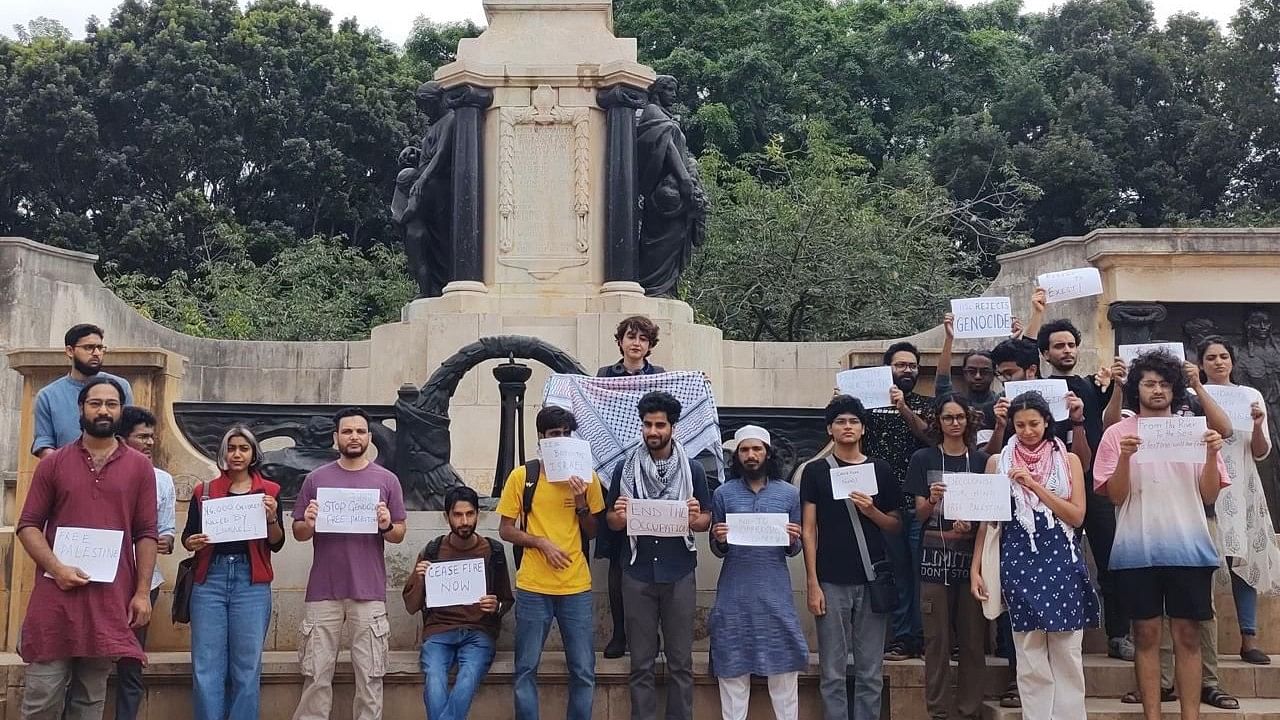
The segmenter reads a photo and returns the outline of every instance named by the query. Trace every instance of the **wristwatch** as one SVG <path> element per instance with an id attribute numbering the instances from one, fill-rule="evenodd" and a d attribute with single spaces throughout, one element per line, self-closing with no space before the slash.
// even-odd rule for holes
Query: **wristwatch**
<path id="1" fill-rule="evenodd" d="M 580 507 L 575 507 L 575 512 L 577 516 L 582 517 L 590 514 L 589 508 L 585 506 Z"/>
<path id="2" fill-rule="evenodd" d="M 384 535 L 388 533 L 394 529 L 394 522 L 386 528 L 379 528 L 379 533 Z"/>

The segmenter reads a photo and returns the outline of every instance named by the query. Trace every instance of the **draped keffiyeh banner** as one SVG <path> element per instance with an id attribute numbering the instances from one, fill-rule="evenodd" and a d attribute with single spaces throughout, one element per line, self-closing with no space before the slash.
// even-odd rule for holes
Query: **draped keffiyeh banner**
<path id="1" fill-rule="evenodd" d="M 641 422 L 636 410 L 639 400 L 650 391 L 663 391 L 673 395 L 682 405 L 681 417 L 675 427 L 675 438 L 683 445 L 688 456 L 694 458 L 707 450 L 711 453 L 723 478 L 723 455 L 717 410 L 710 381 L 700 372 L 681 371 L 656 374 L 606 378 L 571 374 L 553 374 L 546 383 L 543 404 L 561 406 L 573 412 L 578 422 L 578 436 L 590 442 L 596 463 L 596 472 L 607 486 L 611 483 L 613 471 L 629 450 L 642 440 Z"/>

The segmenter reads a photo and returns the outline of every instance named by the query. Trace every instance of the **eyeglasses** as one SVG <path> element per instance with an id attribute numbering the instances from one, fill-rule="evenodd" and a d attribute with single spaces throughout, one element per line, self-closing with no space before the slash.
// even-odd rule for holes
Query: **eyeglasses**
<path id="1" fill-rule="evenodd" d="M 86 406 L 94 410 L 99 410 L 105 407 L 110 410 L 116 410 L 120 409 L 121 405 L 120 401 L 116 400 L 110 400 L 90 399 L 85 401 Z"/>
<path id="2" fill-rule="evenodd" d="M 941 423 L 958 424 L 963 422 L 967 419 L 966 415 L 943 415 L 938 417 Z"/>
<path id="3" fill-rule="evenodd" d="M 918 369 L 918 364 L 914 363 L 898 362 L 891 365 L 894 370 L 905 371 L 914 371 Z"/>
<path id="4" fill-rule="evenodd" d="M 73 346 L 77 349 L 83 350 L 91 354 L 100 353 L 105 353 L 107 349 L 107 346 L 102 344 L 86 344 L 84 345 L 79 345 Z"/>

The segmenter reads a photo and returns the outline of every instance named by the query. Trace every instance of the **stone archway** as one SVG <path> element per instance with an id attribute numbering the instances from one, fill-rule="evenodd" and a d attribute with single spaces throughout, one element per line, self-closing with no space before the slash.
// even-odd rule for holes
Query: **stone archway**
<path id="1" fill-rule="evenodd" d="M 442 363 L 421 388 L 404 387 L 395 405 L 396 424 L 395 467 L 404 490 L 406 508 L 413 510 L 441 510 L 445 493 L 452 487 L 465 484 L 450 463 L 451 453 L 449 404 L 461 378 L 483 361 L 511 357 L 536 361 L 559 373 L 588 374 L 579 362 L 566 352 L 540 339 L 528 336 L 506 335 L 482 338 L 462 348 Z"/>

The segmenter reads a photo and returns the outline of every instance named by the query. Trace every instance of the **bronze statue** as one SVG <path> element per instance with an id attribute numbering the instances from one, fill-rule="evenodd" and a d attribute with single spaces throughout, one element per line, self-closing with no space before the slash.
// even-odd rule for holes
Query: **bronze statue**
<path id="1" fill-rule="evenodd" d="M 1269 312 L 1262 308 L 1252 308 L 1246 312 L 1241 340 L 1234 359 L 1234 372 L 1236 381 L 1255 388 L 1260 392 L 1266 405 L 1270 433 L 1273 447 L 1280 443 L 1280 342 L 1273 333 L 1272 321 Z M 1280 522 L 1280 465 L 1277 461 L 1277 455 L 1274 451 L 1257 465 L 1273 522 Z"/>
<path id="2" fill-rule="evenodd" d="M 294 446 L 278 450 L 264 452 L 262 467 L 263 473 L 281 485 L 280 498 L 290 503 L 296 498 L 301 485 L 307 474 L 319 467 L 337 459 L 340 455 L 334 447 L 334 437 L 335 425 L 331 418 L 322 416 L 312 416 L 301 429 L 300 435 Z"/>
<path id="3" fill-rule="evenodd" d="M 709 205 L 699 178 L 696 161 L 689 154 L 684 133 L 671 109 L 675 102 L 677 83 L 672 76 L 663 75 L 657 77 L 649 89 L 648 103 L 640 113 L 637 125 L 636 153 L 638 189 L 642 202 L 639 243 L 639 283 L 650 296 L 675 297 L 680 276 L 691 260 L 693 249 L 701 246 L 705 238 L 705 223 Z"/>
<path id="4" fill-rule="evenodd" d="M 425 82 L 415 92 L 416 105 L 427 117 L 427 128 L 420 147 L 408 146 L 401 151 L 399 159 L 402 170 L 398 173 L 392 204 L 393 221 L 402 234 L 409 265 L 419 288 L 419 297 L 438 297 L 450 279 L 452 255 L 451 251 L 452 177 L 454 115 L 446 106 L 443 89 L 438 82 Z"/>

